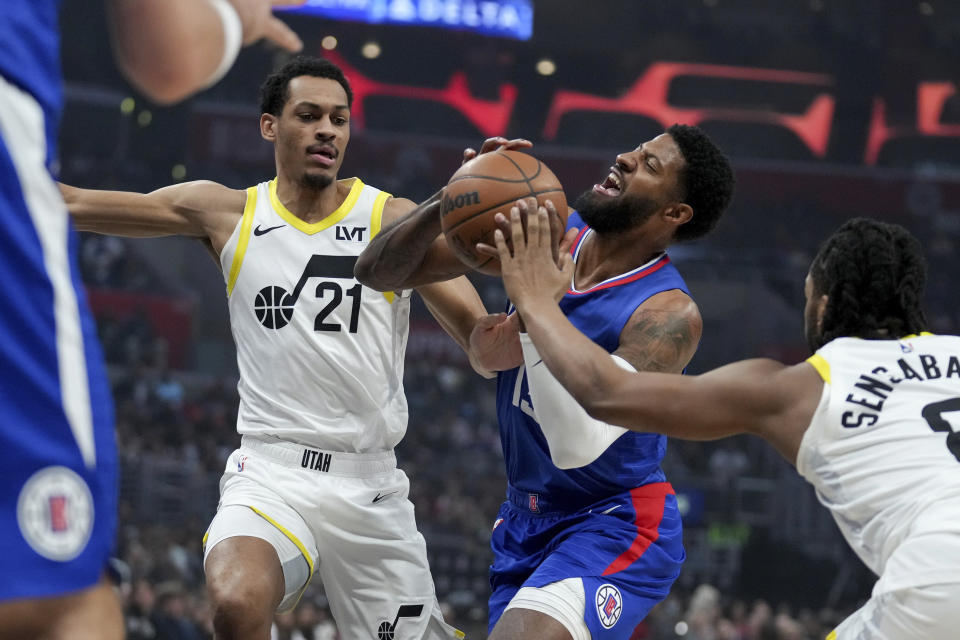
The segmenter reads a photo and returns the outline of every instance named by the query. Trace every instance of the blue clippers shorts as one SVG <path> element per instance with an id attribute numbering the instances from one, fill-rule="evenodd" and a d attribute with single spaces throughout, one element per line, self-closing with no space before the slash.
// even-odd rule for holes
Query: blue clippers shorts
<path id="1" fill-rule="evenodd" d="M 104 573 L 116 527 L 117 467 L 112 402 L 94 326 L 75 265 L 77 239 L 59 191 L 44 163 L 47 150 L 43 112 L 33 98 L 0 78 L 0 301 L 0 477 L 0 601 L 59 595 L 94 585 Z"/>
<path id="2" fill-rule="evenodd" d="M 521 587 L 539 587 L 568 578 L 581 578 L 585 596 L 584 620 L 593 638 L 608 640 L 627 639 L 653 606 L 665 598 L 679 574 L 685 555 L 682 543 L 682 526 L 675 495 L 670 483 L 647 484 L 574 512 L 562 512 L 540 500 L 534 503 L 512 492 L 500 511 L 490 540 L 495 557 L 491 572 L 492 593 L 489 603 L 489 630 L 493 628 L 510 601 Z M 540 512 L 533 513 L 527 504 L 533 504 Z"/>

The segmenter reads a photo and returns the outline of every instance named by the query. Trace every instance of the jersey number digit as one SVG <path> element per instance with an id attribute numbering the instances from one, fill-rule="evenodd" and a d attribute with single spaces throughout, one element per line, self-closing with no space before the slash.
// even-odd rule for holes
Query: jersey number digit
<path id="1" fill-rule="evenodd" d="M 334 322 L 325 322 L 328 315 L 339 306 L 343 298 L 344 293 L 353 299 L 350 318 L 349 333 L 357 333 L 362 289 L 359 283 L 344 292 L 343 288 L 338 283 L 326 281 L 319 284 L 316 290 L 316 297 L 322 299 L 326 291 L 331 291 L 332 299 L 318 314 L 315 319 L 314 330 L 338 332 L 342 330 L 341 324 Z"/>
<path id="2" fill-rule="evenodd" d="M 954 456 L 960 461 L 960 431 L 953 431 L 949 422 L 943 418 L 942 414 L 952 412 L 960 412 L 960 397 L 958 397 L 926 405 L 922 411 L 922 415 L 934 432 L 945 432 L 948 434 L 946 439 L 947 447 Z"/>

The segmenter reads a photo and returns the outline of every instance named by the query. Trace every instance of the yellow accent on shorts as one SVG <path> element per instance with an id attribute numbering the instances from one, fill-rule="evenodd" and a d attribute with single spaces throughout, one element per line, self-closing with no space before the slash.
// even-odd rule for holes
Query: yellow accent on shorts
<path id="1" fill-rule="evenodd" d="M 817 353 L 807 359 L 807 362 L 815 368 L 823 380 L 827 383 L 831 383 L 831 372 L 829 363 L 821 355 Z"/>
<path id="2" fill-rule="evenodd" d="M 829 633 L 825 640 L 836 640 L 837 638 L 837 634 L 836 630 L 834 630 Z"/>
<path id="3" fill-rule="evenodd" d="M 381 191 L 376 198 L 373 205 L 371 217 L 369 237 L 371 241 L 380 231 L 382 226 L 382 216 L 384 207 L 386 202 L 392 195 Z M 382 292 L 385 299 L 392 304 L 395 297 L 395 292 Z"/>
<path id="4" fill-rule="evenodd" d="M 269 194 L 271 203 L 275 212 L 291 226 L 308 235 L 312 235 L 328 228 L 339 222 L 349 214 L 359 197 L 364 185 L 360 178 L 352 178 L 342 182 L 346 183 L 352 181 L 351 189 L 342 204 L 333 212 L 323 219 L 314 223 L 308 223 L 295 215 L 284 206 L 277 196 L 277 181 L 275 177 L 269 184 Z"/>
<path id="5" fill-rule="evenodd" d="M 910 334 L 905 336 L 900 339 L 905 340 L 920 337 L 934 336 L 935 334 L 925 331 L 918 334 Z"/>
<path id="6" fill-rule="evenodd" d="M 247 198 L 241 223 L 240 234 L 232 261 L 227 284 L 227 297 L 231 295 L 240 271 L 250 237 L 251 230 L 257 199 L 257 187 L 251 187 L 247 189 Z"/>
<path id="7" fill-rule="evenodd" d="M 293 542 L 300 551 L 308 563 L 309 570 L 308 583 L 312 577 L 314 570 L 314 564 L 311 556 L 305 546 L 293 533 L 266 514 L 254 507 L 248 505 L 248 507 L 258 515 L 274 526 Z"/>

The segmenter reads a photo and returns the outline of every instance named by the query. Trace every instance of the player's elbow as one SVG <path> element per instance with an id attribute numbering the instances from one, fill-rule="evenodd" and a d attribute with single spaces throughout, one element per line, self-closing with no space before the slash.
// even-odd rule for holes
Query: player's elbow
<path id="1" fill-rule="evenodd" d="M 383 272 L 383 269 L 378 269 L 376 257 L 364 250 L 358 258 L 354 266 L 354 275 L 355 279 L 365 286 L 378 291 L 394 291 L 401 288 L 395 283 L 391 283 Z"/>

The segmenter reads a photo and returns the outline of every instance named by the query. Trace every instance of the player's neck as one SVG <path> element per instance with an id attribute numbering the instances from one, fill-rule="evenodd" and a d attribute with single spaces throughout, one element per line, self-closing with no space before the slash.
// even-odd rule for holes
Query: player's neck
<path id="1" fill-rule="evenodd" d="M 349 192 L 349 187 L 335 179 L 327 186 L 319 189 L 305 185 L 298 181 L 278 176 L 276 192 L 279 200 L 288 211 L 305 222 L 312 223 L 322 220 L 335 211 L 343 202 Z"/>
<path id="2" fill-rule="evenodd" d="M 605 235 L 592 232 L 584 240 L 584 244 L 580 250 L 575 269 L 574 283 L 582 291 L 608 279 L 630 271 L 648 262 L 665 251 L 667 245 L 653 240 L 639 229 L 633 232 Z"/>

